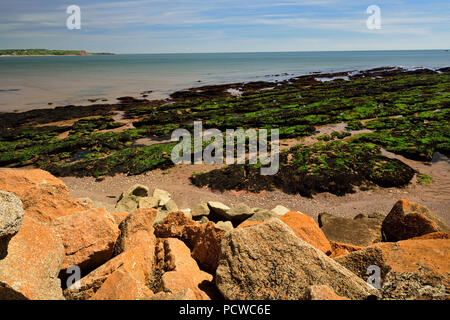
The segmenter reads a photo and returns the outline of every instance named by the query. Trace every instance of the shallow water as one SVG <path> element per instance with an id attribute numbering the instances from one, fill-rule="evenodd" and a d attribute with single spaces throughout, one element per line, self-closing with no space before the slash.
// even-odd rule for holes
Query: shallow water
<path id="1" fill-rule="evenodd" d="M 116 102 L 115 98 L 122 96 L 140 97 L 144 91 L 153 91 L 146 99 L 165 98 L 172 92 L 181 89 L 209 84 L 263 80 L 268 81 L 283 80 L 290 77 L 315 72 L 329 72 L 367 69 L 384 66 L 425 67 L 439 68 L 449 65 L 450 53 L 442 50 L 431 50 L 427 51 L 370 51 L 348 52 L 296 52 L 274 53 L 224 53 L 202 54 L 137 54 L 85 56 L 0 57 L 0 112 L 22 110 L 69 104 L 92 104 L 87 99 L 106 98 L 111 102 Z"/>

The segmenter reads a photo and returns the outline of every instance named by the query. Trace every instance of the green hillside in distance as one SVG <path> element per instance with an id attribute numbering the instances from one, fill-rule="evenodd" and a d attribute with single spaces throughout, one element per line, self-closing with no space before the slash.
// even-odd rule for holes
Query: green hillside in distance
<path id="1" fill-rule="evenodd" d="M 38 49 L 6 49 L 4 50 L 0 50 L 0 56 L 32 56 L 53 55 L 112 55 L 112 53 L 90 53 L 83 50 L 58 50 Z"/>

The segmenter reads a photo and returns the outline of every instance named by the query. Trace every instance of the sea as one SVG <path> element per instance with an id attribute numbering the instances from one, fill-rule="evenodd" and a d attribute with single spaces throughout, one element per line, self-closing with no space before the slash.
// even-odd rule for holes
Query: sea
<path id="1" fill-rule="evenodd" d="M 278 81 L 297 76 L 318 72 L 356 71 L 388 66 L 398 66 L 406 68 L 416 68 L 425 67 L 433 69 L 450 66 L 450 52 L 446 50 L 418 50 L 414 51 L 365 51 L 237 53 L 139 54 L 97 55 L 85 56 L 56 56 L 0 57 L 0 112 L 19 112 L 32 109 L 69 105 L 80 105 L 93 104 L 88 99 L 100 99 L 95 103 L 115 103 L 117 97 L 128 96 L 139 98 L 144 94 L 148 95 L 147 99 L 165 99 L 174 91 L 207 85 L 237 82 L 264 81 Z"/>

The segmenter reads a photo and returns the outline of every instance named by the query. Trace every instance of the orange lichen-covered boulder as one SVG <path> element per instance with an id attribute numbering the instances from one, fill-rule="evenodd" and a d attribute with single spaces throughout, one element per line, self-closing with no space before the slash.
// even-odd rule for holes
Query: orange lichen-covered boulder
<path id="1" fill-rule="evenodd" d="M 316 223 L 313 218 L 301 213 L 297 212 L 288 212 L 279 218 L 290 227 L 299 238 L 305 241 L 313 246 L 318 249 L 327 254 L 331 254 L 331 248 L 330 244 L 325 235 Z"/>
<path id="2" fill-rule="evenodd" d="M 68 299 L 75 300 L 86 300 L 92 298 L 99 289 L 105 284 L 106 280 L 118 270 L 124 271 L 123 279 L 132 278 L 136 285 L 146 284 L 152 281 L 152 267 L 154 263 L 155 253 L 155 248 L 150 246 L 147 242 L 128 250 L 116 256 L 87 275 L 77 282 L 68 287 L 64 292 L 64 296 Z M 119 280 L 119 275 L 115 275 L 113 279 L 105 285 L 111 289 L 111 282 L 114 283 Z M 147 291 L 143 288 L 142 292 Z"/>
<path id="3" fill-rule="evenodd" d="M 408 199 L 400 199 L 394 206 L 384 220 L 382 224 L 382 231 L 387 241 L 395 241 L 404 240 L 435 232 L 449 232 L 450 230 L 449 226 L 427 208 L 417 203 L 409 201 Z"/>
<path id="4" fill-rule="evenodd" d="M 119 226 L 120 231 L 120 235 L 115 246 L 115 255 L 119 254 L 143 243 L 147 242 L 154 247 L 156 243 L 156 238 L 154 234 L 153 222 L 155 221 L 157 214 L 157 209 L 142 209 L 137 209 L 124 219 Z"/>
<path id="5" fill-rule="evenodd" d="M 30 217 L 26 216 L 22 220 L 22 225 L 19 231 L 10 241 L 8 247 L 8 253 L 6 257 L 0 261 L 0 300 L 5 299 L 31 299 L 35 300 L 48 299 L 52 300 L 57 299 L 63 299 L 61 284 L 58 278 L 58 274 L 64 258 L 64 248 L 61 239 L 54 233 L 50 227 L 44 225 Z"/>
<path id="6" fill-rule="evenodd" d="M 369 267 L 374 266 L 378 267 L 380 272 L 379 282 L 381 287 L 379 291 L 384 299 L 448 299 L 450 290 L 450 262 L 449 258 L 450 252 L 450 240 L 446 239 L 433 239 L 429 240 L 407 240 L 394 243 L 379 243 L 363 249 L 336 258 L 335 260 L 365 280 L 369 277 L 368 271 Z"/>
<path id="7" fill-rule="evenodd" d="M 106 280 L 100 288 L 89 300 L 140 300 L 147 299 L 153 296 L 153 292 L 147 287 L 145 283 L 134 277 L 130 271 L 124 268 L 120 268 L 113 272 Z"/>
<path id="8" fill-rule="evenodd" d="M 205 292 L 200 289 L 199 285 L 205 285 L 211 282 L 213 278 L 212 275 L 200 270 L 195 260 L 191 256 L 189 248 L 180 240 L 173 238 L 164 239 L 165 258 L 166 262 L 170 267 L 170 271 L 164 273 L 161 278 L 161 284 L 163 291 L 170 292 L 175 294 L 186 289 L 191 289 L 194 293 L 197 300 L 209 300 L 209 296 Z"/>
<path id="9" fill-rule="evenodd" d="M 213 274 L 217 267 L 220 250 L 220 244 L 225 231 L 218 228 L 211 222 L 201 224 L 185 216 L 183 212 L 172 212 L 165 218 L 163 222 L 155 227 L 155 235 L 160 238 L 177 238 L 182 240 L 191 249 L 193 258 L 195 259 L 202 269 Z"/>
<path id="10" fill-rule="evenodd" d="M 115 243 L 120 233 L 113 217 L 102 207 L 72 214 L 54 219 L 51 223 L 53 230 L 62 238 L 65 249 L 65 258 L 61 269 L 63 273 L 69 266 L 76 265 L 83 271 L 93 269 L 104 263 L 110 259 L 113 253 Z"/>
<path id="11" fill-rule="evenodd" d="M 348 254 L 348 253 L 364 249 L 365 247 L 348 244 L 337 242 L 332 241 L 330 242 L 332 254 L 329 256 L 333 258 L 343 255 Z"/>
<path id="12" fill-rule="evenodd" d="M 333 289 L 326 285 L 314 285 L 307 288 L 306 299 L 309 300 L 349 300 L 348 298 L 340 296 L 335 293 Z"/>
<path id="13" fill-rule="evenodd" d="M 88 209 L 88 207 L 84 205 L 78 200 L 72 198 L 68 189 L 62 181 L 45 171 L 38 169 L 27 170 L 23 169 L 0 169 L 0 190 L 11 192 L 18 196 L 22 200 L 25 213 L 28 216 L 43 222 L 48 222 L 53 219 L 62 216 L 68 215 Z"/>

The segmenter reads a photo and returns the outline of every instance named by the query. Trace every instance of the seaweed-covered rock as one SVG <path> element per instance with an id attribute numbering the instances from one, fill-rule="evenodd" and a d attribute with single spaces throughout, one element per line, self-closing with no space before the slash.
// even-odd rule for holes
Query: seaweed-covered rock
<path id="1" fill-rule="evenodd" d="M 381 224 L 384 218 L 383 215 L 375 213 L 367 216 L 365 215 L 357 215 L 352 219 L 335 216 L 327 213 L 320 213 L 318 219 L 319 225 L 327 238 L 330 241 L 345 243 L 358 246 L 367 246 L 382 240 L 381 229 Z"/>
<path id="2" fill-rule="evenodd" d="M 263 223 L 253 226 L 235 230 L 225 234 L 222 242 L 220 259 L 216 274 L 216 285 L 224 297 L 231 300 L 244 299 L 307 299 L 307 288 L 312 285 L 327 285 L 339 295 L 352 299 L 364 299 L 373 293 L 365 282 L 317 249 L 298 238 L 288 226 L 278 219 L 271 219 Z"/>
<path id="3" fill-rule="evenodd" d="M 382 224 L 382 230 L 387 241 L 398 241 L 420 236 L 430 233 L 437 232 L 449 232 L 450 230 L 449 226 L 443 221 L 435 215 L 426 207 L 406 199 L 400 199 L 394 206 L 384 220 Z"/>

